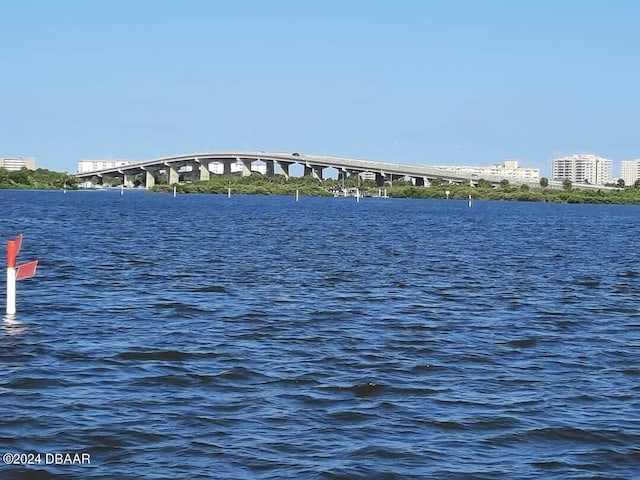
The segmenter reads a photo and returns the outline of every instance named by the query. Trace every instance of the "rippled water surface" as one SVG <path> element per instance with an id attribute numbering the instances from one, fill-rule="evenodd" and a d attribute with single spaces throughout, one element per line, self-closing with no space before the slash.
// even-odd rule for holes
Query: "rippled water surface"
<path id="1" fill-rule="evenodd" d="M 90 465 L 0 465 L 0 478 L 90 478 L 369 479 L 374 478 L 495 479 L 499 478 L 632 479 L 640 475 L 640 292 L 640 207 L 477 202 L 471 208 L 459 201 L 301 198 L 246 196 L 173 196 L 140 192 L 0 192 L 2 241 L 24 233 L 21 261 L 39 258 L 38 276 L 18 283 L 18 314 L 0 323 L 0 453 L 90 453 Z"/>

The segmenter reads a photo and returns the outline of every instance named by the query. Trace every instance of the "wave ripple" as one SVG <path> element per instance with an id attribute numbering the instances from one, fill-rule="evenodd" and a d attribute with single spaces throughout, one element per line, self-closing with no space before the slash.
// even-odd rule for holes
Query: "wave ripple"
<path id="1" fill-rule="evenodd" d="M 41 261 L 37 278 L 20 286 L 18 314 L 0 324 L 0 443 L 7 452 L 90 452 L 91 466 L 0 466 L 0 479 L 115 478 L 343 479 L 636 478 L 640 461 L 640 352 L 640 292 L 638 207 L 476 202 L 472 209 L 457 201 L 305 199 L 297 203 L 286 197 L 166 196 L 132 191 L 123 196 L 106 192 L 7 192 L 0 201 L 11 205 L 12 217 L 3 219 L 6 237 L 24 230 L 24 250 Z"/>

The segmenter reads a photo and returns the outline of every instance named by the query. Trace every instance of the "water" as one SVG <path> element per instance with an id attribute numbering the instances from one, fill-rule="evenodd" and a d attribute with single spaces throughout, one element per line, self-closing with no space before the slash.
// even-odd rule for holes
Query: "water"
<path id="1" fill-rule="evenodd" d="M 25 234 L 20 260 L 40 259 L 37 277 L 18 283 L 18 314 L 0 324 L 0 453 L 90 453 L 90 465 L 57 465 L 41 456 L 41 464 L 0 466 L 0 478 L 89 478 L 368 479 L 375 478 L 494 479 L 499 478 L 632 479 L 640 474 L 640 254 L 637 248 L 639 207 L 476 202 L 471 209 L 461 201 L 309 198 L 198 196 L 173 196 L 140 192 L 0 192 L 1 239 Z"/>

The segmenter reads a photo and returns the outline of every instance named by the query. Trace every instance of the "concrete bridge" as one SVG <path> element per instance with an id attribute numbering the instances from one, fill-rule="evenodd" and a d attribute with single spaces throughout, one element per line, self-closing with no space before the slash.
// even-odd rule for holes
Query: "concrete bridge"
<path id="1" fill-rule="evenodd" d="M 434 179 L 455 183 L 475 183 L 480 179 L 478 175 L 471 175 L 443 167 L 411 165 L 322 155 L 297 153 L 247 152 L 208 152 L 165 157 L 127 165 L 89 172 L 75 173 L 77 178 L 99 184 L 104 176 L 118 176 L 123 178 L 123 184 L 128 187 L 132 187 L 134 178 L 142 178 L 145 187 L 149 188 L 155 185 L 158 172 L 162 170 L 167 172 L 168 184 L 179 183 L 180 170 L 189 167 L 197 172 L 198 180 L 209 180 L 212 173 L 209 167 L 212 162 L 222 164 L 223 174 L 231 174 L 231 164 L 241 165 L 241 176 L 249 176 L 252 172 L 252 164 L 259 161 L 265 163 L 267 175 L 275 175 L 277 166 L 281 175 L 289 178 L 291 165 L 298 164 L 304 166 L 304 175 L 322 179 L 324 169 L 332 168 L 338 171 L 338 179 L 354 174 L 367 173 L 374 174 L 377 186 L 383 186 L 385 182 L 408 176 L 416 186 L 428 185 Z M 481 178 L 495 185 L 499 184 L 505 177 L 494 175 L 482 175 Z"/>

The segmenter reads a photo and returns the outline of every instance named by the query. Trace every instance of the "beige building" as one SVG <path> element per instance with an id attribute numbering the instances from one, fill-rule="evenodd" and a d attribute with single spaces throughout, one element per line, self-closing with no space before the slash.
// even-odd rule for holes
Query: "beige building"
<path id="1" fill-rule="evenodd" d="M 626 186 L 633 186 L 636 181 L 640 180 L 640 158 L 635 160 L 623 160 L 621 163 L 621 177 L 624 181 Z"/>
<path id="2" fill-rule="evenodd" d="M 537 168 L 530 168 L 520 167 L 517 160 L 507 160 L 501 164 L 496 164 L 484 167 L 464 166 L 447 166 L 438 167 L 449 171 L 453 171 L 462 175 L 474 176 L 481 179 L 484 175 L 499 176 L 509 180 L 525 182 L 537 182 L 540 178 L 540 170 Z"/>
<path id="3" fill-rule="evenodd" d="M 36 162 L 35 158 L 31 157 L 17 157 L 13 158 L 0 158 L 0 167 L 10 171 L 18 171 L 24 168 L 31 170 L 35 170 L 35 166 Z"/>

